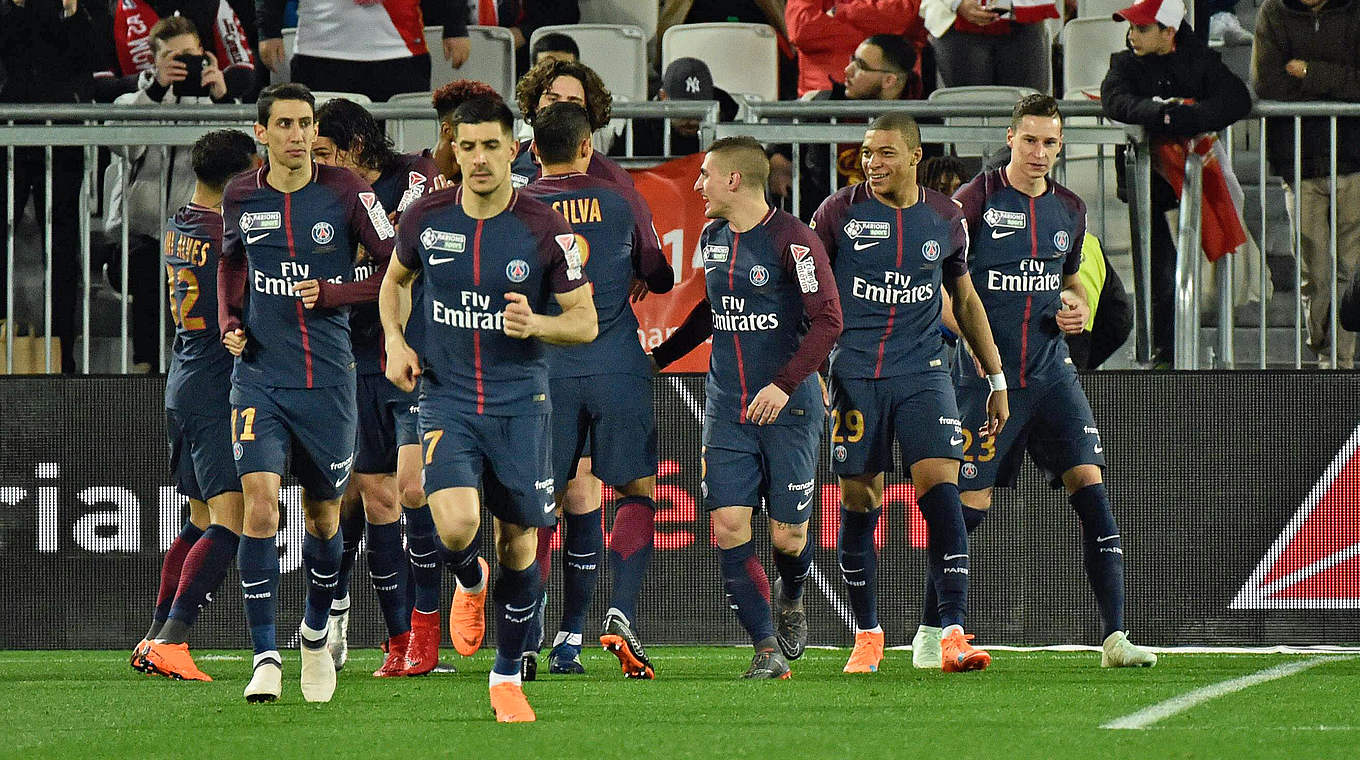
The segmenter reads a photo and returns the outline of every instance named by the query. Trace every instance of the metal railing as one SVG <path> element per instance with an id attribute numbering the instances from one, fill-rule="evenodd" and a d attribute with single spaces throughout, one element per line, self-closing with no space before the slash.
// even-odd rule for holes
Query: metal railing
<path id="1" fill-rule="evenodd" d="M 13 372 L 16 331 L 16 219 L 23 211 L 14 207 L 16 148 L 41 148 L 44 156 L 44 197 L 41 325 L 31 325 L 44 339 L 40 369 L 51 372 L 58 366 L 53 351 L 53 224 L 77 224 L 81 290 L 78 370 L 110 369 L 108 361 L 95 368 L 91 360 L 92 327 L 111 332 L 92 311 L 91 248 L 98 182 L 95 159 L 99 148 L 169 147 L 189 145 L 208 129 L 230 126 L 248 129 L 255 119 L 254 105 L 137 106 L 79 105 L 0 105 L 0 147 L 8 159 L 6 219 L 6 297 L 3 370 Z M 923 142 L 1002 142 L 1010 104 L 947 104 L 922 101 L 868 102 L 747 102 L 743 121 L 722 123 L 715 102 L 615 103 L 614 117 L 630 124 L 621 135 L 629 167 L 644 166 L 666 158 L 633 156 L 631 122 L 636 119 L 699 119 L 701 145 L 726 135 L 747 134 L 763 141 L 791 144 L 793 152 L 793 209 L 799 208 L 802 164 L 797 155 L 803 150 L 824 149 L 833 154 L 838 143 L 858 143 L 863 137 L 863 121 L 892 108 L 926 120 L 965 117 L 995 118 L 994 125 L 921 124 Z M 1141 130 L 1103 120 L 1098 102 L 1063 102 L 1067 146 L 1094 146 L 1097 161 L 1093 229 L 1108 235 L 1126 223 L 1134 275 L 1135 357 L 1144 362 L 1152 357 L 1151 242 L 1152 151 Z M 1270 234 L 1268 193 L 1280 190 L 1268 171 L 1265 153 L 1266 117 L 1289 117 L 1294 119 L 1294 170 L 1297 178 L 1302 170 L 1301 124 L 1304 117 L 1320 116 L 1330 118 L 1330 259 L 1334 273 L 1337 265 L 1336 184 L 1337 117 L 1360 117 L 1360 104 L 1318 103 L 1258 103 L 1251 116 L 1262 119 L 1257 130 L 1259 227 L 1253 230 L 1265 256 Z M 1197 368 L 1201 362 L 1199 299 L 1199 193 L 1188 190 L 1182 200 L 1175 297 L 1176 367 Z M 86 159 L 77 220 L 52 219 L 53 147 L 80 146 Z M 1215 364 L 1226 368 L 1236 365 L 1231 255 L 1214 273 L 1219 284 Z M 130 370 L 129 223 L 126 212 L 115 241 L 123 265 L 116 337 L 122 339 L 112 370 Z M 1109 146 L 1125 146 L 1129 207 L 1105 203 Z M 433 136 L 433 110 L 422 104 L 373 104 L 372 113 L 401 129 L 414 120 L 428 119 Z M 1294 266 L 1293 367 L 1303 367 L 1305 324 L 1300 267 Z M 1268 365 L 1269 315 L 1264 296 L 1259 302 L 1256 349 L 1258 367 Z M 1337 288 L 1335 275 L 1329 276 L 1331 308 L 1330 349 L 1325 359 L 1336 366 Z M 166 304 L 159 298 L 159 370 L 167 366 Z M 1297 212 L 1290 218 L 1293 256 L 1297 262 L 1303 240 Z M 1256 287 L 1264 293 L 1269 289 L 1268 273 L 1262 261 Z M 829 168 L 832 190 L 840 183 L 834 159 Z M 1236 130 L 1247 128 L 1242 122 L 1226 131 L 1230 147 Z M 1192 165 L 1187 167 L 1187 185 L 1200 176 Z M 160 293 L 165 293 L 164 273 L 158 262 Z M 167 163 L 162 161 L 162 186 L 168 186 Z M 1054 171 L 1061 182 L 1066 165 L 1061 162 Z M 123 171 L 120 188 L 126 198 L 127 173 Z M 1078 117 L 1094 123 L 1070 123 Z M 164 219 L 175 209 L 162 208 Z"/>

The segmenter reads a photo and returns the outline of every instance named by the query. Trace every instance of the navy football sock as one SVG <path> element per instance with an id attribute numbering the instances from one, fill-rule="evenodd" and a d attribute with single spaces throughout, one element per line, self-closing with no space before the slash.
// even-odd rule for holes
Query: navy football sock
<path id="1" fill-rule="evenodd" d="M 720 549 L 721 567 L 725 590 L 742 626 L 755 646 L 774 636 L 770 605 L 770 586 L 764 569 L 755 553 L 754 544 L 750 541 L 730 549 Z"/>
<path id="2" fill-rule="evenodd" d="M 574 633 L 581 633 L 596 582 L 603 551 L 602 511 L 597 510 L 583 515 L 566 514 L 565 518 L 566 528 L 563 567 L 563 611 L 559 630 Z"/>
<path id="3" fill-rule="evenodd" d="M 777 550 L 773 554 L 776 569 L 782 582 L 781 595 L 789 601 L 799 601 L 802 597 L 805 582 L 811 571 L 813 552 L 812 541 L 810 537 L 805 542 L 803 549 L 798 555 L 790 555 L 782 553 Z"/>
<path id="4" fill-rule="evenodd" d="M 532 622 L 542 589 L 538 567 L 536 562 L 523 570 L 511 570 L 502 565 L 498 568 L 498 576 L 492 590 L 497 612 L 497 646 L 492 672 L 501 675 L 513 676 L 519 674 L 521 657 L 526 650 Z"/>
<path id="5" fill-rule="evenodd" d="M 364 534 L 365 519 L 363 510 L 356 507 L 350 516 L 341 516 L 340 533 L 342 540 L 342 557 L 333 599 L 348 601 L 350 581 L 354 566 L 356 564 L 361 540 Z M 347 603 L 342 609 L 348 609 Z"/>
<path id="6" fill-rule="evenodd" d="M 840 528 L 838 538 L 838 557 L 843 579 L 847 587 L 852 610 L 859 630 L 871 630 L 879 626 L 876 608 L 876 581 L 877 551 L 874 542 L 874 534 L 882 509 L 877 508 L 867 512 L 850 511 L 842 504 L 840 514 Z"/>
<path id="7" fill-rule="evenodd" d="M 631 624 L 636 622 L 636 610 L 637 602 L 654 545 L 654 524 L 656 505 L 653 498 L 639 496 L 621 498 L 617 504 L 608 553 L 613 585 L 610 606 L 622 612 Z"/>
<path id="8" fill-rule="evenodd" d="M 410 612 L 407 606 L 407 590 L 406 586 L 408 570 L 402 545 L 402 533 L 400 520 L 381 525 L 368 523 L 366 527 L 367 559 L 370 576 L 377 596 L 389 637 L 395 637 L 410 630 Z"/>
<path id="9" fill-rule="evenodd" d="M 440 537 L 438 544 L 446 564 L 458 582 L 465 589 L 473 589 L 482 585 L 486 579 L 483 574 L 478 561 L 479 551 L 479 536 L 474 536 L 473 540 L 463 549 L 455 550 L 449 548 Z"/>
<path id="10" fill-rule="evenodd" d="M 306 601 L 303 622 L 307 628 L 317 631 L 326 631 L 331 604 L 335 597 L 336 586 L 342 560 L 343 541 L 339 531 L 328 540 L 304 532 L 302 552 L 304 574 L 307 584 Z"/>
<path id="11" fill-rule="evenodd" d="M 1085 566 L 1090 584 L 1096 596 L 1104 628 L 1104 637 L 1123 629 L 1124 586 L 1123 581 L 1123 555 L 1119 531 L 1112 514 L 1106 490 L 1102 482 L 1081 488 L 1068 499 L 1081 522 L 1085 559 Z"/>
<path id="12" fill-rule="evenodd" d="M 925 592 L 923 597 L 922 620 L 922 625 L 938 628 L 942 628 L 938 604 L 939 598 L 932 578 L 927 576 L 925 584 Z M 971 535 L 987 514 L 986 510 L 979 510 L 963 505 L 962 510 L 963 519 L 967 533 Z"/>
<path id="13" fill-rule="evenodd" d="M 163 559 L 156 603 L 153 613 L 153 621 L 145 637 L 149 640 L 155 639 L 168 617 L 176 595 L 184 562 L 192 547 L 205 532 L 186 519 L 179 534 L 172 542 Z"/>
<path id="14" fill-rule="evenodd" d="M 439 601 L 442 557 L 436 529 L 429 508 L 424 506 L 417 508 L 403 508 L 407 540 L 407 550 L 411 567 L 411 578 L 414 595 L 413 604 L 415 609 L 424 612 L 434 612 L 439 610 Z"/>
<path id="15" fill-rule="evenodd" d="M 276 609 L 276 595 L 279 578 L 279 562 L 275 535 L 262 539 L 242 535 L 238 546 L 237 560 L 244 601 L 245 616 L 251 635 L 254 653 L 258 654 L 276 649 L 275 615 Z"/>
<path id="16" fill-rule="evenodd" d="M 927 528 L 927 548 L 929 572 L 940 600 L 938 605 L 941 627 L 963 624 L 967 611 L 968 561 L 967 534 L 957 485 L 950 483 L 940 483 L 918 498 L 918 506 L 925 520 Z"/>
<path id="17" fill-rule="evenodd" d="M 182 643 L 189 628 L 193 626 L 200 612 L 223 581 L 232 560 L 237 554 L 240 538 L 222 525 L 211 524 L 186 556 L 174 602 L 170 611 L 168 620 L 158 637 L 170 643 Z"/>

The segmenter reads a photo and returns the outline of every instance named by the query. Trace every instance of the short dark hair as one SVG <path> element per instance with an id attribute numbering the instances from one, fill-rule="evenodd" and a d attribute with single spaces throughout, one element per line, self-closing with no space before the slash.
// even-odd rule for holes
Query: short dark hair
<path id="1" fill-rule="evenodd" d="M 154 53 L 165 42 L 174 37 L 186 34 L 193 36 L 201 41 L 200 35 L 194 24 L 186 16 L 174 15 L 159 20 L 152 27 L 149 33 Z"/>
<path id="2" fill-rule="evenodd" d="M 462 124 L 475 124 L 489 122 L 498 122 L 505 133 L 513 135 L 514 116 L 504 101 L 499 98 L 478 97 L 467 100 L 457 107 L 448 121 L 456 132 L 457 127 Z"/>
<path id="3" fill-rule="evenodd" d="M 868 126 L 867 130 L 890 130 L 899 132 L 909 148 L 921 147 L 921 138 L 918 124 L 910 115 L 898 112 L 889 112 L 874 119 Z"/>
<path id="4" fill-rule="evenodd" d="M 542 162 L 546 164 L 567 164 L 575 159 L 577 148 L 583 139 L 588 139 L 591 133 L 588 115 L 582 107 L 574 103 L 558 102 L 540 110 L 533 126 L 534 142 Z"/>
<path id="5" fill-rule="evenodd" d="M 903 36 L 891 34 L 877 34 L 866 38 L 863 42 L 877 47 L 882 51 L 884 62 L 884 67 L 902 75 L 914 70 L 916 63 L 916 53 L 910 43 Z"/>
<path id="6" fill-rule="evenodd" d="M 1018 128 L 1024 116 L 1036 116 L 1046 118 L 1058 118 L 1061 127 L 1063 119 L 1057 100 L 1051 96 L 1040 93 L 1034 93 L 1023 96 L 1013 108 L 1011 124 L 1012 129 Z"/>
<path id="7" fill-rule="evenodd" d="M 240 130 L 221 129 L 206 133 L 194 143 L 191 153 L 192 168 L 198 181 L 213 190 L 220 191 L 230 178 L 251 168 L 257 154 L 255 140 Z"/>
<path id="8" fill-rule="evenodd" d="M 764 189 L 768 181 L 770 167 L 768 157 L 762 144 L 753 137 L 745 135 L 739 135 L 719 139 L 713 142 L 707 152 L 711 154 L 723 154 L 730 158 L 730 166 L 753 185 Z"/>
<path id="9" fill-rule="evenodd" d="M 459 105 L 473 98 L 501 98 L 496 90 L 489 85 L 476 80 L 466 79 L 459 79 L 444 85 L 433 92 L 431 99 L 434 107 L 441 122 L 448 122 Z"/>
<path id="10" fill-rule="evenodd" d="M 272 106 L 277 100 L 293 100 L 305 102 L 315 111 L 315 99 L 309 88 L 302 84 L 289 82 L 270 86 L 261 91 L 257 101 L 257 123 L 263 126 L 268 126 Z"/>
<path id="11" fill-rule="evenodd" d="M 530 68 L 516 85 L 516 99 L 524 120 L 532 125 L 540 97 L 558 77 L 569 76 L 581 82 L 585 95 L 585 105 L 593 131 L 600 129 L 608 123 L 612 110 L 612 95 L 599 76 L 593 69 L 578 61 L 568 61 L 553 59 L 544 61 Z"/>
<path id="12" fill-rule="evenodd" d="M 354 162 L 365 168 L 384 172 L 397 157 L 392 140 L 387 136 L 381 124 L 362 105 L 343 98 L 335 98 L 323 103 L 316 111 L 317 135 L 331 139 L 339 150 L 354 151 L 356 141 L 360 147 Z"/>
<path id="13" fill-rule="evenodd" d="M 554 32 L 542 36 L 531 46 L 530 61 L 535 62 L 540 54 L 546 52 L 563 52 L 571 54 L 575 59 L 580 57 L 579 48 L 575 40 L 567 34 Z"/>

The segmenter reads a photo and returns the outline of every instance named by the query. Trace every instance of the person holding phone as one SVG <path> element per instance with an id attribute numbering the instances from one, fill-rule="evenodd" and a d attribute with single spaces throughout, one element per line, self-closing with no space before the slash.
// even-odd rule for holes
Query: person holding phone
<path id="1" fill-rule="evenodd" d="M 162 208 L 173 210 L 190 202 L 195 182 L 188 146 L 133 146 L 115 150 L 119 157 L 111 167 L 104 187 L 112 188 L 105 230 L 117 240 L 125 218 L 129 226 L 129 288 L 132 299 L 131 313 L 134 369 L 149 372 L 160 359 L 157 327 L 161 294 L 156 270 L 160 265 L 159 242 L 163 220 Z M 153 25 L 150 36 L 156 67 L 141 74 L 137 80 L 138 89 L 117 98 L 114 105 L 199 104 L 233 101 L 215 55 L 203 49 L 198 30 L 187 17 L 171 15 Z M 108 272 L 111 285 L 121 287 L 121 254 L 114 256 Z M 126 198 L 122 198 L 118 174 L 121 170 L 129 173 Z M 168 188 L 162 181 L 162 168 L 168 166 Z"/>
<path id="2" fill-rule="evenodd" d="M 946 87 L 989 85 L 1023 86 L 1047 93 L 1050 88 L 1049 58 L 1043 49 L 1049 42 L 1042 23 L 1045 19 L 1060 17 L 1056 3 L 1028 3 L 1018 6 L 1011 0 L 944 0 L 955 13 L 954 21 L 947 29 L 930 40 L 935 52 L 940 75 Z"/>

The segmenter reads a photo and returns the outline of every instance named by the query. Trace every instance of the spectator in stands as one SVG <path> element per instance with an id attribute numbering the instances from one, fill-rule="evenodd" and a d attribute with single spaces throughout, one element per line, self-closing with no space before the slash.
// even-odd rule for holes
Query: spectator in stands
<path id="1" fill-rule="evenodd" d="M 1284 101 L 1360 101 L 1360 0 L 1266 0 L 1257 17 L 1252 75 L 1255 92 L 1261 99 Z M 1330 147 L 1329 120 L 1323 116 L 1302 119 L 1301 150 L 1301 176 L 1294 176 L 1294 120 L 1288 116 L 1268 119 L 1266 149 L 1274 172 L 1285 179 L 1288 212 L 1301 229 L 1302 247 L 1299 257 L 1310 347 L 1320 355 L 1329 354 L 1330 299 Z M 1337 257 L 1335 276 L 1339 289 L 1345 288 L 1360 265 L 1360 117 L 1338 118 L 1337 193 Z M 1353 363 L 1356 339 L 1353 333 L 1338 331 L 1336 351 L 1338 367 L 1349 368 Z"/>
<path id="2" fill-rule="evenodd" d="M 379 103 L 396 94 L 429 90 L 431 66 L 419 0 L 299 0 L 296 47 L 290 64 L 285 61 L 282 39 L 282 19 L 286 0 L 256 0 L 261 59 L 269 69 L 281 72 L 283 65 L 291 65 L 291 79 L 318 91 L 334 91 L 362 94 Z M 470 52 L 465 15 L 451 14 L 443 30 L 443 55 L 456 66 L 462 66 Z"/>
<path id="3" fill-rule="evenodd" d="M 701 60 L 689 56 L 673 60 L 665 71 L 656 100 L 719 101 L 720 121 L 731 121 L 736 115 L 739 106 L 727 92 L 715 86 L 708 66 Z M 671 119 L 671 143 L 668 151 L 665 139 L 664 119 L 634 119 L 633 124 L 633 156 L 682 156 L 700 152 L 699 134 L 700 121 L 696 119 Z M 609 151 L 610 155 L 624 155 L 626 151 L 626 140 L 617 137 Z"/>
<path id="4" fill-rule="evenodd" d="M 1248 115 L 1252 99 L 1244 83 L 1183 24 L 1186 10 L 1181 0 L 1143 0 L 1113 15 L 1116 20 L 1129 21 L 1128 50 L 1111 55 L 1110 67 L 1101 87 L 1102 110 L 1113 120 L 1145 127 L 1158 144 L 1167 144 L 1218 131 Z M 1153 174 L 1151 248 L 1154 366 L 1170 365 L 1173 349 L 1176 250 L 1165 212 L 1178 206 L 1177 192 L 1161 177 L 1170 166 Z M 1116 159 L 1122 185 L 1123 161 Z M 1226 175 L 1231 169 L 1218 161 L 1217 165 Z"/>
<path id="5" fill-rule="evenodd" d="M 846 65 L 866 36 L 877 34 L 901 35 L 910 40 L 917 60 L 915 74 L 920 77 L 920 55 L 926 43 L 925 28 L 919 12 L 920 0 L 788 0 L 784 16 L 790 40 L 796 47 L 798 64 L 798 95 L 802 96 L 809 92 L 831 89 L 835 84 L 844 85 L 847 76 Z"/>
<path id="6" fill-rule="evenodd" d="M 574 61 L 579 60 L 579 47 L 573 38 L 568 35 L 554 32 L 542 36 L 538 41 L 533 44 L 531 52 L 532 65 L 537 65 L 546 59 L 554 59 Z"/>
<path id="7" fill-rule="evenodd" d="M 489 85 L 475 80 L 461 79 L 446 84 L 432 93 L 432 104 L 436 111 L 439 124 L 438 136 L 435 147 L 424 151 L 435 163 L 443 177 L 453 183 L 459 183 L 461 179 L 461 171 L 454 157 L 452 143 L 455 131 L 452 121 L 453 113 L 462 103 L 474 98 L 493 98 L 499 100 L 501 96 Z"/>
<path id="8" fill-rule="evenodd" d="M 0 103 L 70 103 L 82 100 L 92 73 L 104 65 L 98 58 L 97 31 L 86 5 L 89 0 L 0 0 Z M 55 147 L 52 152 L 52 216 L 55 222 L 50 232 L 54 259 L 52 288 L 53 324 L 49 334 L 60 338 L 60 367 L 63 372 L 74 372 L 74 317 L 80 270 L 78 259 L 80 249 L 78 217 L 79 197 L 84 168 L 84 153 L 81 147 Z M 8 151 L 0 148 L 0 329 L 4 328 L 7 311 L 7 260 L 10 255 L 41 265 L 43 253 L 35 252 L 8 251 L 8 207 L 12 201 L 17 221 L 32 197 L 36 220 L 45 217 L 45 152 L 43 148 L 16 148 L 15 153 L 13 198 L 8 197 Z M 25 318 L 43 330 L 41 312 Z"/>
<path id="9" fill-rule="evenodd" d="M 126 216 L 129 227 L 129 288 L 132 299 L 132 360 L 138 371 L 147 371 L 158 362 L 160 304 L 162 296 L 157 273 L 161 266 L 159 242 L 166 215 L 188 203 L 196 188 L 189 147 L 165 146 L 146 146 L 115 150 L 118 155 L 106 183 L 111 198 L 105 221 L 105 231 L 115 240 L 121 235 L 119 227 Z M 168 16 L 158 21 L 149 32 L 155 68 L 139 74 L 136 91 L 117 97 L 114 105 L 203 104 L 234 101 L 214 53 L 204 51 L 198 30 L 186 16 Z M 121 288 L 121 250 L 112 259 L 107 276 L 115 289 Z M 117 172 L 127 172 L 127 196 L 123 198 Z M 250 87 L 249 78 L 239 84 Z"/>
<path id="10" fill-rule="evenodd" d="M 1042 21 L 1060 16 L 1055 3 L 1012 4 L 1010 0 L 923 0 L 921 11 L 929 31 L 941 79 L 945 87 L 996 85 L 1028 87 L 1041 92 L 1048 92 L 1051 75 L 1048 37 Z"/>
<path id="11" fill-rule="evenodd" d="M 531 67 L 530 49 L 527 43 L 537 29 L 547 26 L 577 24 L 580 18 L 578 0 L 476 0 L 476 24 L 486 26 L 500 26 L 508 28 L 513 36 L 516 54 L 516 71 L 524 72 Z"/>
<path id="12" fill-rule="evenodd" d="M 777 39 L 779 53 L 778 62 L 778 76 L 780 97 L 790 97 L 796 86 L 798 73 L 794 57 L 794 49 L 788 39 L 785 23 L 785 0 L 664 0 L 660 11 L 656 39 L 662 40 L 667 30 L 673 25 L 704 23 L 742 23 L 765 24 L 773 28 Z"/>

